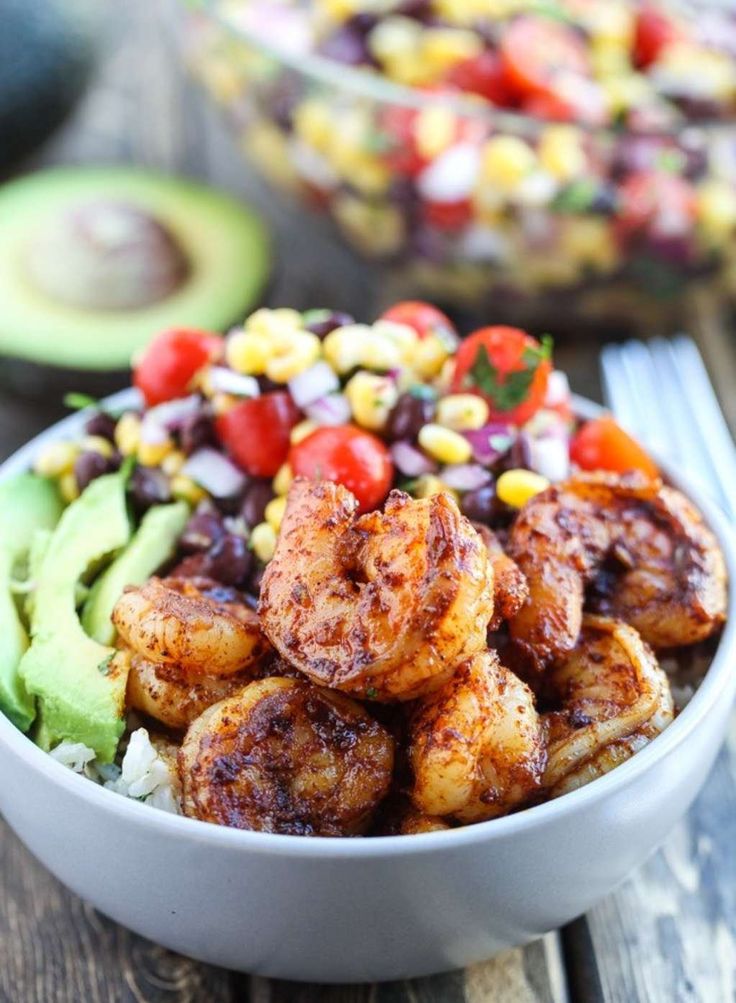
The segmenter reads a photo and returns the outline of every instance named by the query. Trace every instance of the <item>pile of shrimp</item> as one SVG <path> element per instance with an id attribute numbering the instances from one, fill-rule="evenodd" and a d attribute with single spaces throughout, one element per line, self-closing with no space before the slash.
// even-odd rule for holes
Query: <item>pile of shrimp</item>
<path id="1" fill-rule="evenodd" d="M 420 833 L 488 820 L 569 792 L 612 770 L 657 736 L 674 718 L 670 684 L 654 653 L 700 642 L 720 629 L 726 609 L 726 572 L 717 543 L 693 506 L 677 491 L 640 476 L 577 475 L 529 500 L 511 525 L 505 547 L 488 528 L 471 525 L 448 493 L 418 500 L 393 490 L 381 511 L 358 515 L 355 497 L 338 484 L 297 479 L 291 487 L 275 555 L 265 569 L 257 612 L 238 593 L 206 579 L 156 578 L 125 591 L 112 613 L 120 644 L 129 654 L 128 708 L 147 716 L 178 749 L 175 769 L 184 814 L 226 826 L 288 834 L 342 836 Z"/>

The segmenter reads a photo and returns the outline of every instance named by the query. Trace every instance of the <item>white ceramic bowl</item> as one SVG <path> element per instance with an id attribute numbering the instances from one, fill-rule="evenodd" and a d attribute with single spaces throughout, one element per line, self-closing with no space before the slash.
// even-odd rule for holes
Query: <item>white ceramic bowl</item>
<path id="1" fill-rule="evenodd" d="M 735 689 L 736 608 L 731 589 L 728 621 L 715 657 L 697 693 L 674 723 L 641 752 L 608 775 L 562 798 L 501 819 L 451 831 L 371 839 L 306 838 L 238 831 L 168 814 L 116 795 L 73 773 L 50 758 L 0 716 L 0 810 L 26 845 L 62 882 L 114 920 L 174 950 L 217 965 L 285 979 L 346 982 L 414 977 L 478 962 L 509 946 L 523 944 L 585 912 L 649 855 L 688 808 L 706 778 L 723 739 Z M 736 582 L 736 552 L 729 525 L 713 504 L 663 465 L 674 484 L 688 491 L 721 541 L 731 580 Z M 76 434 L 85 418 L 75 414 L 30 443 L 0 468 L 0 480 L 27 468 L 43 443 Z M 596 413 L 594 404 L 577 402 L 583 417 Z M 133 399 L 127 391 L 110 400 L 118 405 Z"/>

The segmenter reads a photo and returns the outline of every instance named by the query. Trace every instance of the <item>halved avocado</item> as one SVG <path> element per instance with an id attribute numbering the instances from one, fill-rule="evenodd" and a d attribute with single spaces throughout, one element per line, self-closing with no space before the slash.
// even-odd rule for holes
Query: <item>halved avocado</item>
<path id="1" fill-rule="evenodd" d="M 132 354 L 162 329 L 171 326 L 201 327 L 221 331 L 247 313 L 257 301 L 269 273 L 270 249 L 267 232 L 257 215 L 234 199 L 194 182 L 125 167 L 59 167 L 34 174 L 0 186 L 0 354 L 66 369 L 107 371 L 127 369 Z"/>

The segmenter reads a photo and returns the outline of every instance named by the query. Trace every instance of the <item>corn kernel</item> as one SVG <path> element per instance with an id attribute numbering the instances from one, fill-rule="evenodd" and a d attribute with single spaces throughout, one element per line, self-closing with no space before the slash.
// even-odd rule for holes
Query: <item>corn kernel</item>
<path id="1" fill-rule="evenodd" d="M 116 425 L 114 435 L 115 443 L 119 451 L 123 456 L 134 455 L 137 451 L 140 439 L 141 420 L 137 415 L 131 412 L 126 412 L 121 416 Z"/>
<path id="2" fill-rule="evenodd" d="M 559 245 L 562 252 L 561 257 L 579 269 L 585 267 L 604 274 L 614 270 L 620 264 L 620 251 L 614 238 L 611 226 L 606 218 L 593 216 L 572 216 L 562 222 L 559 233 Z"/>
<path id="3" fill-rule="evenodd" d="M 184 453 L 180 450 L 174 450 L 164 457 L 160 465 L 163 473 L 170 477 L 174 476 L 180 472 L 187 459 Z"/>
<path id="4" fill-rule="evenodd" d="M 219 416 L 226 413 L 234 408 L 237 404 L 241 403 L 242 399 L 234 395 L 225 393 L 216 393 L 210 400 L 210 405 L 215 416 Z"/>
<path id="5" fill-rule="evenodd" d="M 348 193 L 342 193 L 334 199 L 332 206 L 336 221 L 348 240 L 356 246 L 364 253 L 371 256 L 381 256 L 393 254 L 402 248 L 406 234 L 405 222 L 401 212 L 396 206 L 387 204 L 373 204 L 367 200 Z"/>
<path id="6" fill-rule="evenodd" d="M 331 143 L 334 131 L 334 127 L 329 105 L 323 101 L 311 99 L 299 103 L 293 113 L 293 120 L 296 133 L 311 147 L 322 153 L 326 151 Z"/>
<path id="7" fill-rule="evenodd" d="M 273 489 L 278 496 L 283 496 L 287 495 L 293 479 L 293 473 L 289 464 L 285 463 L 280 467 L 275 476 L 272 483 Z"/>
<path id="8" fill-rule="evenodd" d="M 39 455 L 34 464 L 34 471 L 42 477 L 53 478 L 70 472 L 79 453 L 79 447 L 76 443 L 68 442 L 56 442 L 46 447 Z"/>
<path id="9" fill-rule="evenodd" d="M 361 348 L 359 364 L 368 369 L 379 371 L 386 371 L 400 367 L 402 360 L 402 353 L 400 348 L 393 340 L 374 331 L 373 335 L 365 340 Z"/>
<path id="10" fill-rule="evenodd" d="M 380 62 L 390 62 L 401 61 L 406 58 L 410 59 L 415 56 L 418 52 L 422 29 L 418 22 L 410 18 L 401 16 L 393 16 L 382 19 L 371 31 L 368 37 L 368 47 L 372 55 Z"/>
<path id="11" fill-rule="evenodd" d="M 477 32 L 459 28 L 434 27 L 426 29 L 421 35 L 420 56 L 431 71 L 433 77 L 443 76 L 450 69 L 458 63 L 478 56 L 483 48 L 483 43 Z"/>
<path id="12" fill-rule="evenodd" d="M 548 488 L 550 483 L 545 477 L 525 469 L 513 469 L 504 471 L 498 479 L 496 486 L 497 495 L 501 501 L 513 508 L 521 508 L 533 497 Z"/>
<path id="13" fill-rule="evenodd" d="M 413 129 L 415 144 L 419 155 L 426 159 L 433 159 L 450 146 L 453 142 L 457 132 L 457 121 L 455 116 L 449 108 L 440 104 L 425 107 L 418 113 Z"/>
<path id="14" fill-rule="evenodd" d="M 456 492 L 448 487 L 440 478 L 432 474 L 422 474 L 415 481 L 412 490 L 412 495 L 416 498 L 421 499 L 428 498 L 441 493 L 448 494 L 457 500 L 458 496 Z"/>
<path id="15" fill-rule="evenodd" d="M 207 492 L 188 476 L 178 474 L 171 479 L 170 486 L 172 496 L 178 500 L 182 500 L 187 502 L 192 505 L 196 505 L 207 497 Z"/>
<path id="16" fill-rule="evenodd" d="M 440 399 L 437 408 L 437 423 L 447 428 L 457 431 L 462 431 L 480 429 L 487 423 L 489 415 L 489 407 L 486 401 L 477 395 L 461 393 L 449 395 Z"/>
<path id="17" fill-rule="evenodd" d="M 80 447 L 83 451 L 90 452 L 94 452 L 106 458 L 111 458 L 113 454 L 114 450 L 112 443 L 107 439 L 101 436 L 89 435 L 81 439 Z"/>
<path id="18" fill-rule="evenodd" d="M 287 500 L 285 496 L 278 496 L 270 500 L 265 508 L 264 516 L 266 521 L 277 534 L 281 525 L 286 508 Z"/>
<path id="19" fill-rule="evenodd" d="M 607 107 L 612 116 L 616 116 L 625 111 L 647 101 L 651 92 L 651 84 L 643 74 L 629 72 L 621 75 L 610 76 L 602 81 L 602 86 Z"/>
<path id="20" fill-rule="evenodd" d="M 309 419 L 305 419 L 292 428 L 290 434 L 290 444 L 295 445 L 303 440 L 319 427 L 316 422 Z"/>
<path id="21" fill-rule="evenodd" d="M 507 135 L 491 138 L 483 149 L 481 163 L 481 177 L 483 182 L 496 187 L 505 192 L 512 192 L 523 178 L 536 167 L 536 155 L 527 142 L 518 137 Z"/>
<path id="22" fill-rule="evenodd" d="M 454 464 L 467 462 L 471 459 L 472 451 L 470 444 L 466 438 L 457 432 L 436 423 L 428 423 L 421 428 L 418 437 L 419 444 L 431 457 L 443 464 Z"/>
<path id="23" fill-rule="evenodd" d="M 142 465 L 150 467 L 159 466 L 163 460 L 173 449 L 173 442 L 168 439 L 162 442 L 151 443 L 140 441 L 137 452 L 137 459 Z"/>
<path id="24" fill-rule="evenodd" d="M 371 328 L 366 325 L 354 324 L 338 328 L 327 335 L 323 342 L 323 350 L 325 358 L 329 364 L 337 374 L 343 375 L 358 367 L 361 363 L 366 347 L 372 335 Z"/>
<path id="25" fill-rule="evenodd" d="M 359 371 L 348 381 L 344 392 L 350 404 L 353 416 L 357 424 L 365 428 L 376 431 L 381 429 L 386 425 L 390 413 L 398 399 L 398 388 L 393 380 L 364 371 Z"/>
<path id="26" fill-rule="evenodd" d="M 585 171 L 587 162 L 581 141 L 581 132 L 573 127 L 564 125 L 554 125 L 546 128 L 542 135 L 538 150 L 539 159 L 542 167 L 558 180 L 563 181 L 568 181 L 580 175 Z"/>
<path id="27" fill-rule="evenodd" d="M 696 206 L 699 225 L 706 238 L 718 241 L 730 236 L 736 228 L 736 190 L 733 185 L 716 179 L 712 179 L 704 183 L 698 188 L 696 196 Z"/>
<path id="28" fill-rule="evenodd" d="M 412 360 L 412 368 L 419 377 L 425 379 L 430 379 L 439 374 L 450 354 L 447 347 L 437 335 L 431 335 L 419 341 L 416 347 Z"/>
<path id="29" fill-rule="evenodd" d="M 301 313 L 291 308 L 261 308 L 247 318 L 244 325 L 247 332 L 264 335 L 268 337 L 288 331 L 297 331 L 303 327 Z"/>
<path id="30" fill-rule="evenodd" d="M 71 471 L 63 474 L 59 480 L 59 488 L 62 498 L 65 502 L 70 503 L 76 499 L 80 494 L 75 474 Z"/>
<path id="31" fill-rule="evenodd" d="M 227 337 L 225 352 L 225 357 L 228 364 L 235 372 L 245 375 L 259 376 L 265 373 L 266 364 L 271 354 L 271 347 L 268 337 L 258 334 L 239 331 Z"/>
<path id="32" fill-rule="evenodd" d="M 372 326 L 372 332 L 380 337 L 386 338 L 398 346 L 402 361 L 409 362 L 415 353 L 419 338 L 416 330 L 408 325 L 393 321 L 382 319 L 378 319 Z"/>
<path id="33" fill-rule="evenodd" d="M 277 534 L 273 527 L 267 522 L 262 522 L 254 527 L 250 534 L 250 546 L 258 559 L 264 564 L 269 562 L 273 557 L 275 551 L 277 539 Z"/>
<path id="34" fill-rule="evenodd" d="M 274 346 L 276 350 L 268 360 L 266 364 L 266 376 L 275 382 L 283 384 L 307 369 L 315 363 L 321 354 L 321 343 L 317 335 L 306 331 L 295 331 L 281 341 L 277 339 Z"/>

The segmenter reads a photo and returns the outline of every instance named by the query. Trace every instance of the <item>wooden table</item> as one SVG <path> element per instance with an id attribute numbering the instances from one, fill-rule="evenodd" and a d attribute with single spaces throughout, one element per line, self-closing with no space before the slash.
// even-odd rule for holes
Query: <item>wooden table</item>
<path id="1" fill-rule="evenodd" d="M 733 785 L 736 732 L 732 729 L 727 745 L 695 806 L 657 854 L 586 917 L 524 949 L 512 950 L 481 966 L 433 978 L 369 987 L 310 987 L 230 973 L 177 956 L 124 930 L 69 893 L 38 865 L 4 824 L 0 823 L 0 1000 L 4 1003 L 293 1003 L 532 1003 L 719 1003 L 736 999 L 736 790 Z M 320 223 L 306 224 L 277 202 L 245 168 L 217 116 L 189 82 L 179 64 L 171 34 L 172 0 L 129 0 L 116 8 L 110 0 L 111 28 L 97 77 L 77 115 L 39 158 L 39 163 L 130 161 L 204 178 L 264 206 L 280 244 L 279 264 L 268 300 L 274 305 L 311 306 L 331 305 L 370 318 L 380 291 L 375 276 L 335 243 Z M 707 305 L 695 302 L 690 324 L 699 338 L 733 428 L 736 417 L 736 358 L 721 322 Z M 0 398 L 0 453 L 4 456 L 63 412 L 59 399 L 29 400 Z M 597 343 L 558 345 L 557 357 L 578 391 L 598 398 Z"/>

